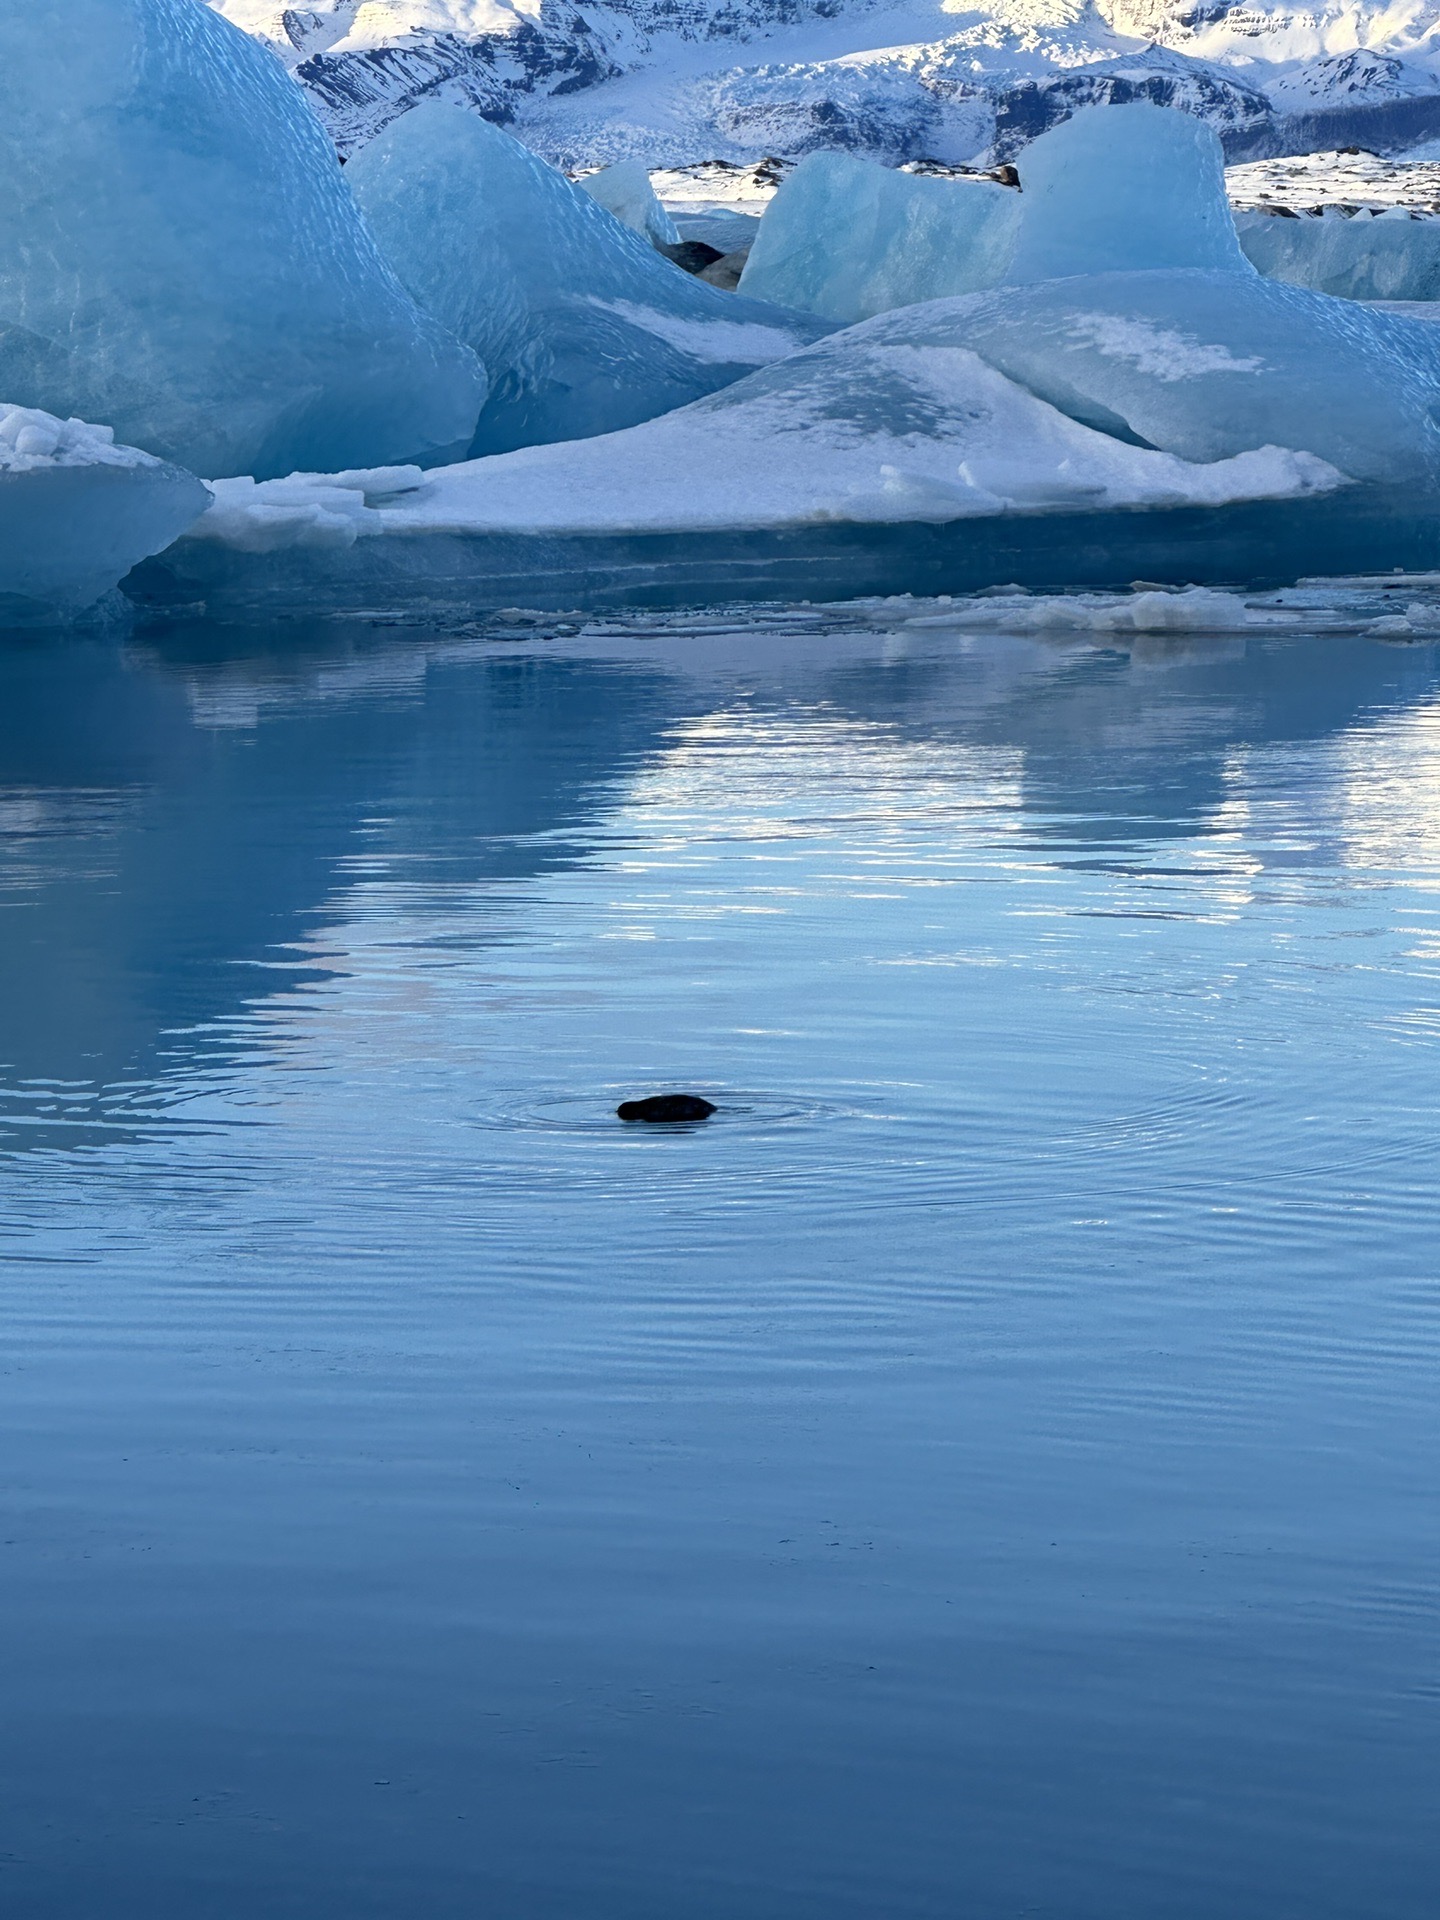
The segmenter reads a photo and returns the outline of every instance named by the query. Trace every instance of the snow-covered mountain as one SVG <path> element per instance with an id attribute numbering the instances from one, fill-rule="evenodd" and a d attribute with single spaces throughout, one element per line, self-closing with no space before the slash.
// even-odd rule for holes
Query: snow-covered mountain
<path id="1" fill-rule="evenodd" d="M 913 0 L 605 0 L 322 0 L 288 8 L 270 0 L 209 0 L 239 26 L 269 42 L 308 88 L 343 152 L 353 150 L 422 97 L 459 101 L 513 127 L 557 163 L 576 166 L 638 155 L 656 166 L 845 146 L 892 162 L 927 157 L 953 162 L 1004 160 L 1082 103 L 1144 98 L 1194 111 L 1215 125 L 1235 159 L 1351 144 L 1397 149 L 1440 136 L 1440 0 L 1324 0 L 1310 7 L 1225 4 L 1220 0 Z"/>

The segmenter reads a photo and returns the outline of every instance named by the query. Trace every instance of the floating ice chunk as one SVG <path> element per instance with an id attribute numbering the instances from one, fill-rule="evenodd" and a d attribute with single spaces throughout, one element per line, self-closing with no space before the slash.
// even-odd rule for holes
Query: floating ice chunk
<path id="1" fill-rule="evenodd" d="M 1353 300 L 1440 301 L 1440 220 L 1413 220 L 1403 208 L 1373 219 L 1340 220 L 1280 217 L 1261 212 L 1239 213 L 1235 222 L 1245 254 L 1260 272 L 1280 281 Z"/>
<path id="2" fill-rule="evenodd" d="M 1244 500 L 1302 497 L 1331 490 L 1344 478 L 1320 459 L 1271 446 L 1205 465 L 1120 442 L 1072 420 L 985 365 L 977 355 L 923 327 L 924 339 L 906 339 L 894 323 L 936 313 L 926 307 L 852 329 L 674 413 L 612 435 L 559 445 L 537 446 L 428 473 L 422 486 L 359 520 L 359 532 L 399 536 L 441 533 L 618 534 L 800 527 L 819 524 L 936 524 L 1006 515 L 1226 504 Z M 202 521 L 196 533 L 253 551 L 250 537 L 228 516 L 233 496 L 221 493 L 225 513 Z M 322 480 L 310 478 L 315 503 L 331 511 Z M 309 543 L 310 532 L 297 520 L 292 544 Z M 269 544 L 273 521 L 256 537 Z"/>
<path id="3" fill-rule="evenodd" d="M 783 181 L 761 222 L 739 285 L 743 293 L 849 323 L 897 307 L 990 286 L 1006 276 L 1021 217 L 1023 196 L 990 180 L 956 181 L 906 174 L 849 154 L 819 152 L 810 155 Z"/>
<path id="4" fill-rule="evenodd" d="M 1251 272 L 1235 233 L 1226 196 L 1223 155 L 1218 138 L 1206 124 L 1190 115 L 1143 103 L 1088 108 L 1046 132 L 1025 149 L 1020 162 L 1023 213 L 1005 279 L 1019 283 L 1114 271 L 1186 268 Z"/>
<path id="5" fill-rule="evenodd" d="M 870 325 L 899 339 L 963 341 L 994 367 L 1070 416 L 1116 436 L 1202 462 L 1220 460 L 1264 444 L 1304 448 L 1358 481 L 1440 489 L 1440 331 L 1421 322 L 1289 286 L 1249 273 L 1177 271 L 1112 273 L 993 290 L 886 316 Z"/>
<path id="6" fill-rule="evenodd" d="M 49 624 L 84 610 L 113 588 L 138 561 L 167 547 L 205 509 L 209 497 L 203 484 L 190 474 L 135 449 L 115 443 L 114 429 L 58 418 L 35 408 L 0 405 L 0 625 Z"/>
<path id="7" fill-rule="evenodd" d="M 0 126 L 0 390 L 53 411 L 109 420 L 125 438 L 201 472 L 262 474 L 465 451 L 485 392 L 477 361 L 409 298 L 380 257 L 351 201 L 331 145 L 293 81 L 260 43 L 194 0 L 47 0 L 0 8 L 0 63 L 7 105 Z"/>
<path id="8" fill-rule="evenodd" d="M 384 520 L 375 503 L 390 502 L 425 485 L 423 470 L 405 466 L 322 475 L 301 473 L 261 482 L 243 476 L 211 482 L 212 504 L 188 531 L 191 539 L 213 541 L 247 553 L 263 553 L 295 548 L 348 547 L 361 537 L 384 532 Z"/>
<path id="9" fill-rule="evenodd" d="M 675 223 L 654 193 L 647 170 L 639 160 L 616 163 L 578 182 L 584 191 L 628 227 L 644 236 L 654 246 L 679 245 L 681 237 Z"/>
<path id="10" fill-rule="evenodd" d="M 850 322 L 906 305 L 994 286 L 1106 271 L 1190 268 L 1251 272 L 1230 220 L 1220 145 L 1208 126 L 1184 113 L 1140 103 L 1087 109 L 1038 138 L 1020 156 L 1021 193 L 987 180 L 952 180 L 906 175 L 848 154 L 812 154 L 784 181 L 766 211 L 741 280 L 741 291 Z"/>
<path id="11" fill-rule="evenodd" d="M 346 177 L 381 243 L 413 295 L 482 357 L 495 382 L 473 442 L 477 453 L 598 434 L 646 420 L 712 391 L 829 330 L 825 322 L 739 298 L 687 276 L 597 203 L 499 128 L 460 108 L 428 103 L 400 117 L 349 163 Z"/>

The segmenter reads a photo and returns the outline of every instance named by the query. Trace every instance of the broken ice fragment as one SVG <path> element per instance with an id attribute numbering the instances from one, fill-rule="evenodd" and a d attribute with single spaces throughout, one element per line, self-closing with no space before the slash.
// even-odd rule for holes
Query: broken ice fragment
<path id="1" fill-rule="evenodd" d="M 138 561 L 167 547 L 208 506 L 209 494 L 196 477 L 135 449 L 115 444 L 113 430 L 74 419 L 63 420 L 32 408 L 0 405 L 0 625 L 51 624 L 84 611 L 115 586 Z"/>

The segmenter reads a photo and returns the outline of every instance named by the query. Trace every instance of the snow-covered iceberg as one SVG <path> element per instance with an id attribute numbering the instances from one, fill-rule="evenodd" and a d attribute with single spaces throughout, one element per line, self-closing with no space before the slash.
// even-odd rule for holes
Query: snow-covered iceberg
<path id="1" fill-rule="evenodd" d="M 823 152 L 807 158 L 781 186 L 760 224 L 740 290 L 851 322 L 901 306 L 995 286 L 1107 271 L 1182 267 L 1251 272 L 1229 216 L 1220 143 L 1209 128 L 1185 114 L 1143 103 L 1086 109 L 1033 141 L 1020 158 L 1021 193 L 988 180 L 951 180 L 898 173 L 850 155 Z"/>
<path id="2" fill-rule="evenodd" d="M 928 323 L 1070 417 L 1118 438 L 1201 462 L 1218 461 L 1265 443 L 1304 449 L 1359 482 L 1412 487 L 1440 509 L 1440 328 L 1246 273 L 1186 270 L 1084 275 L 990 291 L 884 317 L 874 325 L 908 339 Z"/>
<path id="3" fill-rule="evenodd" d="M 1416 302 L 1440 300 L 1440 220 L 1413 218 L 1405 208 L 1397 207 L 1373 216 L 1366 210 L 1349 217 L 1337 207 L 1320 217 L 1292 217 L 1258 211 L 1238 213 L 1235 221 L 1243 251 L 1259 272 L 1281 281 L 1348 299 Z"/>
<path id="4" fill-rule="evenodd" d="M 85 611 L 111 589 L 139 561 L 167 546 L 209 506 L 208 490 L 194 476 L 135 449 L 115 444 L 113 431 L 74 419 L 62 420 L 37 409 L 0 405 L 0 626 L 50 624 Z"/>
<path id="5" fill-rule="evenodd" d="M 486 391 L 478 361 L 409 297 L 380 256 L 349 196 L 332 147 L 301 92 L 268 50 L 196 0 L 32 0 L 0 9 L 0 62 L 7 98 L 0 129 L 0 392 L 55 413 L 109 421 L 125 439 L 205 474 L 263 473 L 464 454 Z"/>
<path id="6" fill-rule="evenodd" d="M 1301 448 L 1256 440 L 1214 461 L 1138 444 L 1078 420 L 991 366 L 968 342 L 973 297 L 900 310 L 846 331 L 671 414 L 604 437 L 532 447 L 427 473 L 305 477 L 254 488 L 236 480 L 217 485 L 215 507 L 136 586 L 151 597 L 202 595 L 213 604 L 446 605 L 585 603 L 607 594 L 642 599 L 657 593 L 840 596 L 848 591 L 957 590 L 998 580 L 1123 582 L 1135 576 L 1237 579 L 1274 567 L 1278 526 L 1311 571 L 1337 551 L 1332 526 L 1318 533 L 1306 514 L 1353 491 L 1336 465 Z M 1355 536 L 1353 562 L 1370 552 Z M 330 496 L 348 486 L 349 506 Z"/>
<path id="7" fill-rule="evenodd" d="M 476 454 L 609 432 L 679 407 L 809 343 L 828 330 L 825 321 L 744 300 L 687 276 L 584 192 L 497 127 L 459 108 L 427 103 L 400 118 L 348 164 L 349 185 L 409 292 L 477 352 L 490 371 L 493 387 L 472 444 Z"/>

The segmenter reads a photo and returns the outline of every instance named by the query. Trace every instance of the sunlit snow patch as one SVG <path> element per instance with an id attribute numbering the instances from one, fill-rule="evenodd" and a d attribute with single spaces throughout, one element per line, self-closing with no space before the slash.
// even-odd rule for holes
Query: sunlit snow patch
<path id="1" fill-rule="evenodd" d="M 359 534 L 401 536 L 437 533 L 619 534 L 797 527 L 822 523 L 940 523 L 1010 514 L 1202 506 L 1322 494 L 1345 483 L 1340 471 L 1309 454 L 1268 445 L 1208 464 L 1129 445 L 1076 422 L 1001 376 L 966 349 L 861 341 L 857 332 L 782 363 L 687 408 L 620 433 L 515 452 L 428 473 L 422 485 L 369 512 L 357 491 L 351 523 Z M 256 551 L 282 542 L 281 511 L 294 512 L 292 545 L 315 544 L 301 502 L 324 508 L 338 481 L 299 476 L 246 494 L 238 484 L 221 490 L 220 506 L 194 529 L 194 536 Z"/>

